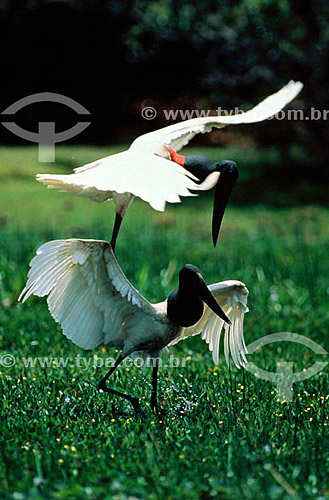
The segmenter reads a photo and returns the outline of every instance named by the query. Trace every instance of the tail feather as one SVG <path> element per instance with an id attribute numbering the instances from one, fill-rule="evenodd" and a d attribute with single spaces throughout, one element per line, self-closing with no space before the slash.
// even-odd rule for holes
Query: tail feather
<path id="1" fill-rule="evenodd" d="M 85 186 L 80 184 L 78 178 L 75 174 L 66 175 L 46 174 L 36 174 L 36 180 L 41 183 L 45 185 L 50 189 L 59 189 L 60 191 L 85 197 L 97 202 L 102 202 L 108 200 L 112 198 L 112 191 L 101 191 L 96 188 L 92 186 Z"/>
<path id="2" fill-rule="evenodd" d="M 72 179 L 72 175 L 61 175 L 41 174 L 36 174 L 36 180 L 41 183 L 48 186 L 50 188 L 59 188 L 64 190 L 68 192 L 73 192 L 70 190 L 78 188 L 81 190 L 81 187 L 74 183 L 74 180 Z"/>

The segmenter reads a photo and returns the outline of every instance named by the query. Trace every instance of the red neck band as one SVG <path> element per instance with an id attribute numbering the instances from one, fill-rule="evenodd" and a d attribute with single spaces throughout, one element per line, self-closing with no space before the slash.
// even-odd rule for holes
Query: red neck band
<path id="1" fill-rule="evenodd" d="M 169 151 L 171 160 L 175 162 L 181 166 L 184 167 L 185 161 L 185 156 L 178 154 L 174 149 L 169 146 L 168 147 L 167 146 L 168 150 Z"/>

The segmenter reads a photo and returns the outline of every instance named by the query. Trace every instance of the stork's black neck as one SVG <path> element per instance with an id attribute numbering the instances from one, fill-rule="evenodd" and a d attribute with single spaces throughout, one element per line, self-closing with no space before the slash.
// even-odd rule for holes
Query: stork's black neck
<path id="1" fill-rule="evenodd" d="M 196 323 L 201 317 L 203 313 L 203 303 L 198 288 L 201 277 L 199 269 L 192 265 L 188 264 L 182 268 L 179 274 L 179 284 L 178 289 L 169 295 L 167 303 L 167 314 L 169 319 L 176 324 L 180 326 L 187 327 Z"/>
<path id="2" fill-rule="evenodd" d="M 184 327 L 188 327 L 193 325 L 199 321 L 203 314 L 204 301 L 213 312 L 227 323 L 231 324 L 229 319 L 216 301 L 203 279 L 198 268 L 190 264 L 186 264 L 179 272 L 179 285 L 178 289 L 169 295 L 167 303 L 167 315 L 170 321 L 179 326 Z"/>
<path id="3" fill-rule="evenodd" d="M 211 161 L 207 158 L 203 156 L 198 155 L 185 156 L 184 168 L 185 168 L 196 177 L 197 177 L 200 182 L 202 182 L 206 179 L 209 174 L 215 171 L 215 167 Z"/>
<path id="4" fill-rule="evenodd" d="M 191 326 L 197 322 L 202 317 L 204 305 L 202 300 L 194 293 L 183 288 L 183 291 L 180 286 L 178 289 L 170 294 L 167 301 L 167 315 L 170 320 L 178 326 L 187 327 Z"/>
<path id="5" fill-rule="evenodd" d="M 197 177 L 200 182 L 204 181 L 210 173 L 215 172 L 219 172 L 224 173 L 232 179 L 232 183 L 234 184 L 238 177 L 238 170 L 237 166 L 235 162 L 229 160 L 225 160 L 213 163 L 207 158 L 203 156 L 198 155 L 185 156 L 184 168 Z"/>

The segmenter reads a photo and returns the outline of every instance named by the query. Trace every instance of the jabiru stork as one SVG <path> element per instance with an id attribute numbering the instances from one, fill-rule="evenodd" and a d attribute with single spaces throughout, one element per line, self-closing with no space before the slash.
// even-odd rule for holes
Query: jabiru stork
<path id="1" fill-rule="evenodd" d="M 151 406 L 153 410 L 157 408 L 157 379 L 159 359 L 163 349 L 191 336 L 202 333 L 202 337 L 208 344 L 213 354 L 214 363 L 218 364 L 221 332 L 224 328 L 224 350 L 226 362 L 229 363 L 229 352 L 237 368 L 245 365 L 247 352 L 243 334 L 243 324 L 244 314 L 248 311 L 247 304 L 248 289 L 241 281 L 225 281 L 207 286 L 204 281 L 198 268 L 192 265 L 186 265 L 180 270 L 178 289 L 170 294 L 167 300 L 154 304 L 149 303 L 128 280 L 119 266 L 110 244 L 105 241 L 78 239 L 48 241 L 40 247 L 30 264 L 27 283 L 18 300 L 25 302 L 32 294 L 41 297 L 47 296 L 48 309 L 55 320 L 61 325 L 64 335 L 77 345 L 85 349 L 92 349 L 101 345 L 111 346 L 121 350 L 120 356 L 100 383 L 99 388 L 106 392 L 117 395 L 131 402 L 135 410 L 139 410 L 140 406 L 137 398 L 108 387 L 106 383 L 111 374 L 127 356 L 137 352 L 144 355 L 149 355 L 155 361 L 153 368 Z"/>
<path id="2" fill-rule="evenodd" d="M 209 132 L 214 128 L 222 128 L 228 125 L 259 122 L 269 118 L 277 113 L 297 96 L 303 87 L 301 82 L 290 81 L 286 86 L 247 112 L 229 116 L 211 116 L 191 119 L 165 127 L 138 137 L 126 151 L 111 155 L 75 169 L 73 174 L 66 175 L 38 174 L 35 179 L 51 188 L 57 188 L 64 192 L 73 193 L 100 202 L 114 199 L 116 214 L 111 241 L 112 249 L 115 250 L 115 245 L 120 226 L 127 209 L 135 196 L 149 203 L 155 210 L 164 211 L 166 202 L 177 203 L 182 196 L 193 196 L 192 191 L 208 190 L 217 183 L 213 216 L 213 242 L 216 244 L 223 214 L 237 175 L 236 165 L 226 161 L 211 165 L 206 165 L 202 162 L 198 165 L 190 165 L 186 161 L 183 167 L 172 158 L 171 150 L 178 151 L 189 143 L 196 134 Z"/>

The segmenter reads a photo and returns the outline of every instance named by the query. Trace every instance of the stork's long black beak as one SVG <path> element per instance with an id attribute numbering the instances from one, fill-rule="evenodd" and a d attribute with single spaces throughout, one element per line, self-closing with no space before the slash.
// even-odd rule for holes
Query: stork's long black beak
<path id="1" fill-rule="evenodd" d="M 226 161 L 219 162 L 216 169 L 221 173 L 215 189 L 212 224 L 212 237 L 214 246 L 216 246 L 221 225 L 225 210 L 231 194 L 235 183 L 237 180 L 239 175 L 237 166 L 235 162 L 224 160 Z"/>
<path id="2" fill-rule="evenodd" d="M 199 276 L 200 280 L 199 285 L 199 296 L 212 310 L 217 315 L 229 325 L 233 325 L 232 324 L 230 320 L 226 315 L 210 291 L 203 279 L 200 273 Z"/>

